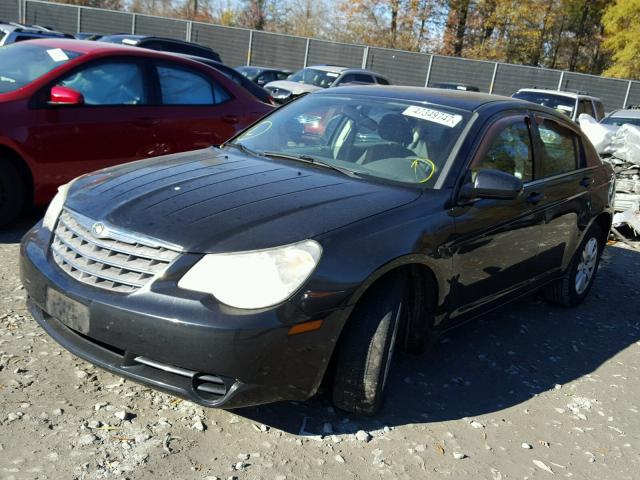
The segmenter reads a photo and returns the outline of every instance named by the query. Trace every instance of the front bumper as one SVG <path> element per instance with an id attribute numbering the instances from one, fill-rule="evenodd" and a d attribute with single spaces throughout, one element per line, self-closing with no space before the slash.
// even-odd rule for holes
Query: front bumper
<path id="1" fill-rule="evenodd" d="M 314 394 L 322 379 L 343 323 L 341 310 L 327 310 L 315 317 L 304 314 L 291 304 L 255 312 L 229 309 L 209 296 L 177 289 L 177 281 L 194 259 L 181 259 L 148 288 L 129 294 L 114 293 L 83 284 L 70 277 L 53 262 L 48 254 L 50 235 L 46 229 L 37 226 L 25 235 L 21 247 L 21 277 L 28 295 L 29 308 L 34 318 L 50 336 L 74 354 L 111 372 L 206 406 L 232 408 L 285 400 L 305 400 Z M 50 288 L 86 306 L 89 313 L 89 330 L 83 334 L 65 325 L 65 320 L 52 317 L 47 311 L 47 292 Z M 324 319 L 320 330 L 292 336 L 288 335 L 289 326 L 310 319 Z"/>

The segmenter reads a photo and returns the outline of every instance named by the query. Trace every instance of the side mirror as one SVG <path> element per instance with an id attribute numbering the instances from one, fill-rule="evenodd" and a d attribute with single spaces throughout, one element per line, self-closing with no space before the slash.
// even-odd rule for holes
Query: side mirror
<path id="1" fill-rule="evenodd" d="M 521 180 L 515 176 L 499 170 L 491 169 L 482 169 L 477 172 L 474 180 L 467 183 L 462 187 L 461 196 L 466 200 L 470 200 L 476 198 L 499 199 L 514 199 L 523 191 L 523 184 Z"/>
<path id="2" fill-rule="evenodd" d="M 259 77 L 256 81 L 257 85 L 262 86 L 263 86 L 267 83 L 264 79 L 263 77 Z"/>
<path id="3" fill-rule="evenodd" d="M 63 106 L 74 105 L 76 106 L 84 104 L 84 99 L 83 95 L 79 92 L 71 88 L 62 86 L 55 86 L 51 88 L 50 96 L 49 105 L 58 106 Z"/>

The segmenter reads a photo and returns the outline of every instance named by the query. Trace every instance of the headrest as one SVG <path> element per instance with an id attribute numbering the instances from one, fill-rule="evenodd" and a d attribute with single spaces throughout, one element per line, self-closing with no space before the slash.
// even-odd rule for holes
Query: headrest
<path id="1" fill-rule="evenodd" d="M 400 114 L 387 114 L 380 119 L 378 127 L 378 132 L 381 138 L 388 141 L 399 143 L 403 145 L 408 145 L 413 139 L 412 129 L 406 118 Z"/>

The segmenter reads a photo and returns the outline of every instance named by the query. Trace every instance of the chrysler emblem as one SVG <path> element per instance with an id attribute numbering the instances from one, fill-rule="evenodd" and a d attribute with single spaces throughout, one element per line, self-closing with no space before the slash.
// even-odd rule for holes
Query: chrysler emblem
<path id="1" fill-rule="evenodd" d="M 91 229 L 92 235 L 98 238 L 101 238 L 107 235 L 107 227 L 101 222 L 97 222 L 93 224 Z"/>

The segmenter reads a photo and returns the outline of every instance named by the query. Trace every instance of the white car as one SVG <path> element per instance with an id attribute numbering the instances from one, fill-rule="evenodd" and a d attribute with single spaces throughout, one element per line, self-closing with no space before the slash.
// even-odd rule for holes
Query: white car
<path id="1" fill-rule="evenodd" d="M 376 73 L 362 69 L 355 69 L 346 67 L 321 65 L 308 67 L 301 70 L 292 75 L 286 80 L 280 80 L 271 82 L 265 85 L 265 88 L 277 102 L 282 103 L 286 102 L 302 94 L 309 93 L 326 88 L 350 84 L 374 84 L 389 85 L 390 83 L 387 79 Z"/>
<path id="2" fill-rule="evenodd" d="M 635 126 L 640 127 L 640 108 L 634 107 L 630 108 L 617 110 L 611 113 L 601 120 L 601 124 L 620 126 L 624 124 L 631 124 Z"/>
<path id="3" fill-rule="evenodd" d="M 552 108 L 566 115 L 574 121 L 578 123 L 578 119 L 579 115 L 584 113 L 589 115 L 598 121 L 605 117 L 605 113 L 604 106 L 600 98 L 577 92 L 557 90 L 551 90 L 531 88 L 519 89 L 512 97 L 530 101 L 537 104 Z"/>

